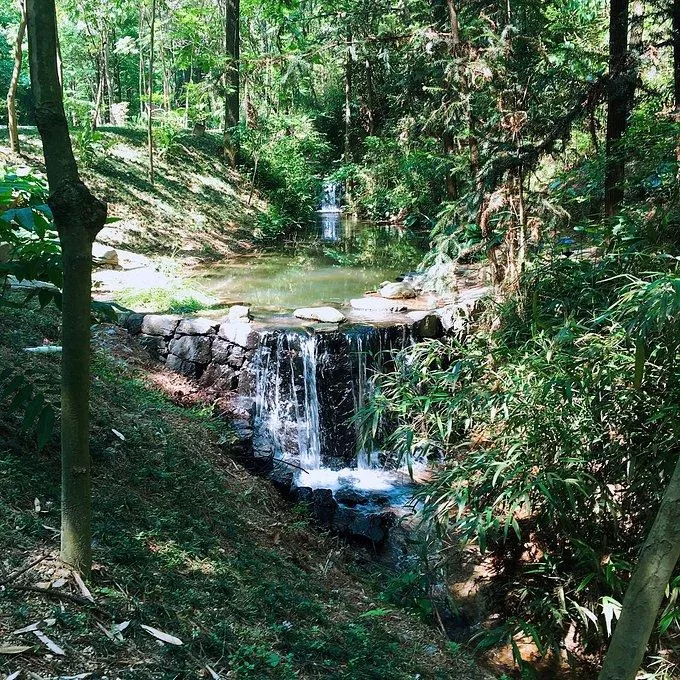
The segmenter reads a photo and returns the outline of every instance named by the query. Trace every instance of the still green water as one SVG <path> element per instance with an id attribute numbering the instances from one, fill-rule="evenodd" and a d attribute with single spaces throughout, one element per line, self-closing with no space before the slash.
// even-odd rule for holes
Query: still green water
<path id="1" fill-rule="evenodd" d="M 339 213 L 321 213 L 317 224 L 291 246 L 279 252 L 266 252 L 253 256 L 237 257 L 222 265 L 213 265 L 197 277 L 200 286 L 225 305 L 239 303 L 248 304 L 262 311 L 283 312 L 302 307 L 323 305 L 344 306 L 351 299 L 377 287 L 383 280 L 391 280 L 417 266 L 423 255 L 423 239 L 407 229 L 373 225 L 345 218 Z"/>

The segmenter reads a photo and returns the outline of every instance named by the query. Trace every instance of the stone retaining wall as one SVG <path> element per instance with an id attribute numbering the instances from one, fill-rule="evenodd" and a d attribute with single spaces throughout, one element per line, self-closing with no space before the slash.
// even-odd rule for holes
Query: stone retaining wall
<path id="1" fill-rule="evenodd" d="M 247 308 L 233 307 L 227 319 L 220 321 L 202 318 L 183 318 L 178 315 L 139 314 L 131 313 L 123 321 L 123 325 L 131 335 L 136 336 L 141 346 L 147 350 L 152 357 L 164 363 L 167 368 L 197 381 L 202 385 L 230 391 L 238 388 L 243 370 L 252 361 L 258 342 L 258 334 L 249 319 Z"/>

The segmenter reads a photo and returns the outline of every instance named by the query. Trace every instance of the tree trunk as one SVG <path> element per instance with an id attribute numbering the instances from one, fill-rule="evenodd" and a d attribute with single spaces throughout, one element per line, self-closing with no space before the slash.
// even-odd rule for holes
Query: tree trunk
<path id="1" fill-rule="evenodd" d="M 237 149 L 230 130 L 238 125 L 240 117 L 240 94 L 239 90 L 240 72 L 240 0 L 225 0 L 225 56 L 227 63 L 224 81 L 225 81 L 224 147 L 225 157 L 232 166 L 236 166 Z"/>
<path id="2" fill-rule="evenodd" d="M 148 114 L 147 131 L 148 153 L 148 159 L 149 181 L 153 185 L 155 179 L 154 162 L 153 118 L 153 92 L 154 58 L 155 25 L 156 13 L 156 0 L 152 0 L 150 24 L 150 40 L 149 63 L 148 88 Z"/>
<path id="3" fill-rule="evenodd" d="M 104 82 L 101 73 L 98 79 L 98 84 L 91 126 L 93 130 L 96 130 L 99 125 L 100 121 L 100 113 L 103 94 L 103 88 Z"/>
<path id="4" fill-rule="evenodd" d="M 106 221 L 106 205 L 94 197 L 80 179 L 72 148 L 64 109 L 57 53 L 57 26 L 54 0 L 27 0 L 28 52 L 36 121 L 42 142 L 50 193 L 49 202 L 61 243 L 64 274 L 62 308 L 61 425 L 62 473 L 61 517 L 61 558 L 86 575 L 91 567 L 91 508 L 89 430 L 91 253 L 94 238 Z"/>
<path id="5" fill-rule="evenodd" d="M 611 0 L 609 28 L 609 73 L 610 79 L 608 95 L 605 184 L 605 214 L 610 218 L 617 213 L 624 196 L 623 183 L 625 176 L 625 158 L 620 148 L 620 142 L 626 130 L 630 104 L 630 87 L 628 83 L 628 15 L 629 9 L 628 0 Z"/>
<path id="6" fill-rule="evenodd" d="M 353 71 L 352 54 L 353 40 L 351 30 L 348 29 L 346 58 L 345 65 L 345 89 L 344 112 L 344 162 L 348 163 L 351 156 L 351 127 L 352 121 L 351 102 L 353 82 Z"/>
<path id="7" fill-rule="evenodd" d="M 26 27 L 26 10 L 24 1 L 21 0 L 20 5 L 21 17 L 14 47 L 14 64 L 6 101 L 8 120 L 8 132 L 11 150 L 15 153 L 20 153 L 20 145 L 18 131 L 18 125 L 16 111 L 16 96 L 21 69 L 23 52 L 22 48 Z"/>
<path id="8" fill-rule="evenodd" d="M 674 101 L 676 114 L 680 117 L 680 0 L 674 0 L 672 11 L 672 35 L 673 57 L 674 89 Z"/>
<path id="9" fill-rule="evenodd" d="M 643 547 L 625 595 L 620 618 L 614 630 L 603 668 L 598 680 L 634 680 L 642 662 L 647 644 L 655 623 L 664 594 L 680 555 L 680 458 L 664 495 L 657 515 Z"/>
<path id="10" fill-rule="evenodd" d="M 103 26 L 101 42 L 102 55 L 103 77 L 106 85 L 107 103 L 107 109 L 108 113 L 107 118 L 108 123 L 112 124 L 113 98 L 113 93 L 112 80 L 109 65 L 109 42 L 107 29 Z"/>

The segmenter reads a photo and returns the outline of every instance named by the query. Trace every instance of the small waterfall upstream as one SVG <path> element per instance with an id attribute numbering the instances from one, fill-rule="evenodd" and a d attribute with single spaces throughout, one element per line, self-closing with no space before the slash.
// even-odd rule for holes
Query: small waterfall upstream
<path id="1" fill-rule="evenodd" d="M 355 325 L 341 331 L 318 332 L 301 329 L 277 329 L 262 333 L 253 363 L 255 408 L 254 441 L 260 456 L 270 455 L 276 460 L 286 461 L 302 469 L 299 473 L 299 484 L 335 484 L 332 472 L 354 470 L 375 471 L 382 463 L 378 444 L 356 416 L 364 406 L 372 386 L 372 375 L 390 361 L 391 352 L 403 348 L 412 341 L 410 331 L 406 326 L 378 328 L 364 325 Z"/>
<path id="2" fill-rule="evenodd" d="M 326 180 L 323 184 L 319 211 L 323 213 L 337 213 L 342 212 L 341 202 L 343 193 L 343 187 L 342 183 L 336 181 Z"/>

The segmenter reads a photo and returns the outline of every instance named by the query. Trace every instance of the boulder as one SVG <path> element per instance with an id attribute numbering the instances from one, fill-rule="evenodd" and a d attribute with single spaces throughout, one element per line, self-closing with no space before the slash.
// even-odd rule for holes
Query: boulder
<path id="1" fill-rule="evenodd" d="M 394 522 L 391 512 L 382 512 L 372 513 L 356 508 L 340 507 L 334 515 L 332 527 L 338 533 L 368 540 L 375 544 L 381 544 L 387 539 L 390 525 Z"/>
<path id="2" fill-rule="evenodd" d="M 94 242 L 92 246 L 92 260 L 94 264 L 105 266 L 117 267 L 119 263 L 118 254 L 116 250 L 98 242 Z"/>
<path id="3" fill-rule="evenodd" d="M 212 346 L 212 362 L 219 364 L 227 364 L 229 360 L 229 357 L 235 345 L 232 343 L 218 337 L 214 339 Z"/>
<path id="4" fill-rule="evenodd" d="M 214 335 L 219 324 L 219 322 L 204 318 L 188 318 L 180 321 L 176 331 L 177 334 L 186 335 Z"/>
<path id="5" fill-rule="evenodd" d="M 233 345 L 230 350 L 227 362 L 230 366 L 236 369 L 240 369 L 245 363 L 248 351 L 238 345 Z"/>
<path id="6" fill-rule="evenodd" d="M 407 308 L 404 304 L 397 301 L 374 297 L 368 297 L 350 300 L 351 307 L 357 311 L 366 312 L 370 312 L 384 314 L 396 313 L 405 311 Z"/>
<path id="7" fill-rule="evenodd" d="M 347 318 L 340 311 L 332 307 L 326 306 L 324 307 L 301 308 L 294 311 L 293 315 L 297 318 L 325 323 L 335 324 L 344 322 Z"/>
<path id="8" fill-rule="evenodd" d="M 404 281 L 398 282 L 387 283 L 386 285 L 382 285 L 379 290 L 381 297 L 388 299 L 407 299 L 416 297 L 416 292 L 410 283 Z"/>
<path id="9" fill-rule="evenodd" d="M 142 324 L 141 332 L 147 335 L 155 335 L 167 337 L 173 336 L 182 318 L 177 315 L 167 315 L 149 314 L 144 316 Z"/>
<path id="10" fill-rule="evenodd" d="M 122 325 L 131 335 L 139 335 L 142 331 L 142 326 L 145 315 L 132 312 L 126 314 L 122 320 Z"/>
<path id="11" fill-rule="evenodd" d="M 142 334 L 139 337 L 139 345 L 148 352 L 153 359 L 164 359 L 167 353 L 167 342 L 163 336 Z"/>
<path id="12" fill-rule="evenodd" d="M 292 466 L 280 461 L 274 461 L 273 467 L 268 477 L 272 483 L 279 491 L 285 495 L 290 495 L 293 486 L 295 474 L 295 470 Z"/>
<path id="13" fill-rule="evenodd" d="M 335 496 L 338 503 L 351 507 L 368 503 L 369 499 L 367 495 L 362 493 L 351 487 L 342 487 L 336 491 Z"/>
<path id="14" fill-rule="evenodd" d="M 229 310 L 227 318 L 230 321 L 244 322 L 248 322 L 252 318 L 250 314 L 250 307 L 243 305 L 233 305 Z"/>
<path id="15" fill-rule="evenodd" d="M 209 364 L 211 357 L 211 341 L 208 337 L 202 336 L 179 336 L 172 339 L 169 344 L 168 349 L 169 353 L 174 355 L 184 360 L 202 364 Z"/>
<path id="16" fill-rule="evenodd" d="M 235 389 L 238 385 L 238 376 L 234 370 L 230 367 L 225 365 L 214 363 L 210 363 L 202 374 L 200 382 L 202 386 L 212 387 L 220 391 L 230 391 Z"/>
<path id="17" fill-rule="evenodd" d="M 259 340 L 259 334 L 255 331 L 250 323 L 244 322 L 236 322 L 228 321 L 221 324 L 219 328 L 219 337 L 245 349 L 252 349 L 256 348 Z"/>
<path id="18" fill-rule="evenodd" d="M 204 366 L 191 361 L 185 360 L 173 354 L 168 354 L 166 361 L 166 368 L 173 371 L 194 379 L 199 378 L 203 371 Z"/>
<path id="19" fill-rule="evenodd" d="M 314 518 L 322 524 L 327 525 L 331 525 L 338 508 L 338 505 L 330 489 L 314 489 L 312 496 L 313 508 L 312 513 Z"/>
<path id="20" fill-rule="evenodd" d="M 436 314 L 429 311 L 412 311 L 406 315 L 414 321 L 412 329 L 415 336 L 419 338 L 439 338 L 443 333 L 443 328 L 441 318 Z"/>

